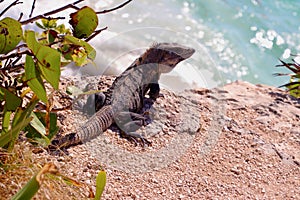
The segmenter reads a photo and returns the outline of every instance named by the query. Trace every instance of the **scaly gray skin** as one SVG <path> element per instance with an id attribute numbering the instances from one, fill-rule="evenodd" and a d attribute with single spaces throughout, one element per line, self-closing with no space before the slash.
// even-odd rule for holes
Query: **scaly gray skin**
<path id="1" fill-rule="evenodd" d="M 194 49 L 180 45 L 176 43 L 158 43 L 149 48 L 148 50 L 137 59 L 119 76 L 115 80 L 110 88 L 105 93 L 105 98 L 96 103 L 96 110 L 98 110 L 84 125 L 80 127 L 76 133 L 72 133 L 52 141 L 52 144 L 60 148 L 74 145 L 88 141 L 98 136 L 110 126 L 114 123 L 116 123 L 126 136 L 133 138 L 140 138 L 144 143 L 145 141 L 141 135 L 134 133 L 140 126 L 144 125 L 144 117 L 137 113 L 143 108 L 143 99 L 147 93 L 152 99 L 156 99 L 159 95 L 160 88 L 158 82 L 161 74 L 170 72 L 178 63 L 190 57 L 195 51 Z"/>

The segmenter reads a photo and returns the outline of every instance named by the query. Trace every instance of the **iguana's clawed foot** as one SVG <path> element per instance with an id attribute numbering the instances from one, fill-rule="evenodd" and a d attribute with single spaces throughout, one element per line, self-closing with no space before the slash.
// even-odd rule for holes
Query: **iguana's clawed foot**
<path id="1" fill-rule="evenodd" d="M 137 147 L 140 143 L 142 146 L 142 147 L 151 146 L 151 142 L 149 141 L 140 134 L 133 132 L 125 133 L 127 132 L 121 131 L 121 136 L 128 139 L 133 141 Z"/>
<path id="2" fill-rule="evenodd" d="M 66 148 L 62 148 L 52 143 L 47 147 L 46 151 L 47 150 L 50 155 L 59 156 L 65 155 L 68 154 L 67 150 Z M 56 140 L 53 142 L 56 143 L 56 141 L 59 142 Z"/>

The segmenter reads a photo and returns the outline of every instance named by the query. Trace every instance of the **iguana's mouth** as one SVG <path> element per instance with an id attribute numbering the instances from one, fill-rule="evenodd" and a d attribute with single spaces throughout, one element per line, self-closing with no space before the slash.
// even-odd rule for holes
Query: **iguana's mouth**
<path id="1" fill-rule="evenodd" d="M 181 56 L 183 60 L 184 60 L 190 57 L 195 53 L 195 49 L 191 48 L 187 48 L 185 51 L 181 52 L 179 53 L 181 54 L 177 54 Z"/>

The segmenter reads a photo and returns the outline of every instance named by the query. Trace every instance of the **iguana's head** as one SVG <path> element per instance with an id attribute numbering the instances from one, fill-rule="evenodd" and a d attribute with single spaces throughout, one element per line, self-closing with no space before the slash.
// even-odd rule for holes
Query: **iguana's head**
<path id="1" fill-rule="evenodd" d="M 143 62 L 144 64 L 149 63 L 154 63 L 159 64 L 159 69 L 160 73 L 166 73 L 170 71 L 180 62 L 192 56 L 195 51 L 193 48 L 188 47 L 175 43 L 158 43 L 149 48 L 145 55 Z"/>

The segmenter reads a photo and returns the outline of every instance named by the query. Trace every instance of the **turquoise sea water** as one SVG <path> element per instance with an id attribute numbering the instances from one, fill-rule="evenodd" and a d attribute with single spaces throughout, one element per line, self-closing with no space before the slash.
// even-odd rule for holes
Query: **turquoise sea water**
<path id="1" fill-rule="evenodd" d="M 145 47 L 152 41 L 173 41 L 193 46 L 197 50 L 197 54 L 193 56 L 193 60 L 186 63 L 193 65 L 183 69 L 179 69 L 178 74 L 191 83 L 196 82 L 199 86 L 211 87 L 239 79 L 245 80 L 254 83 L 260 83 L 277 86 L 281 85 L 289 80 L 288 77 L 275 77 L 271 74 L 287 70 L 274 67 L 279 63 L 279 59 L 291 59 L 290 54 L 296 54 L 300 52 L 300 1 L 294 0 L 250 0 L 246 1 L 234 0 L 155 0 L 151 1 L 139 0 L 134 2 L 113 14 L 103 17 L 103 22 L 108 24 L 111 30 L 118 33 L 118 37 L 126 36 L 119 43 L 132 45 L 132 48 Z"/>
<path id="2" fill-rule="evenodd" d="M 273 73 L 282 71 L 287 72 L 282 68 L 274 68 L 279 62 L 278 58 L 290 60 L 290 54 L 300 53 L 300 1 L 294 0 L 250 0 L 246 1 L 234 0 L 155 0 L 149 1 L 145 0 L 133 1 L 127 6 L 113 13 L 99 17 L 102 23 L 109 26 L 109 30 L 117 34 L 112 38 L 96 44 L 104 56 L 100 58 L 102 65 L 113 66 L 127 66 L 119 57 L 129 51 L 136 49 L 145 48 L 154 41 L 172 41 L 192 46 L 197 50 L 196 54 L 177 69 L 176 73 L 165 79 L 167 84 L 177 83 L 181 87 L 186 83 L 203 87 L 212 87 L 240 79 L 255 83 L 261 83 L 275 86 L 279 86 L 288 81 L 288 77 L 273 77 Z M 123 1 L 107 1 L 109 5 L 116 5 Z M 93 5 L 101 9 L 102 3 L 96 1 Z M 180 75 L 184 80 L 178 81 L 175 77 Z M 112 53 L 107 61 L 109 48 Z"/>
<path id="3" fill-rule="evenodd" d="M 242 79 L 255 83 L 264 83 L 277 86 L 283 81 L 287 81 L 287 78 L 281 79 L 272 77 L 272 73 L 280 70 L 272 67 L 279 63 L 277 58 L 287 58 L 290 52 L 294 54 L 299 53 L 300 49 L 300 1 L 294 0 L 254 0 L 250 1 L 226 0 L 221 0 L 199 1 L 185 1 L 193 6 L 192 15 L 210 29 L 223 34 L 223 38 L 228 41 L 228 46 L 234 55 L 229 60 L 225 60 L 213 52 L 214 59 L 218 59 L 222 66 L 222 70 L 228 75 L 229 79 L 239 78 L 240 73 Z M 239 66 L 234 71 L 239 73 L 233 74 L 226 73 L 226 71 L 232 67 L 231 62 Z M 245 70 L 242 69 L 244 65 Z"/>
<path id="4" fill-rule="evenodd" d="M 176 42 L 194 47 L 196 51 L 192 58 L 181 64 L 175 72 L 163 80 L 167 84 L 175 84 L 179 87 L 186 87 L 187 84 L 191 86 L 212 87 L 240 79 L 255 83 L 260 83 L 278 86 L 288 81 L 288 77 L 277 78 L 272 75 L 273 73 L 286 70 L 273 67 L 279 63 L 278 58 L 290 59 L 290 54 L 300 53 L 300 1 L 296 0 L 208 0 L 134 0 L 122 9 L 103 15 L 99 15 L 100 27 L 108 26 L 109 29 L 98 36 L 91 42 L 97 50 L 96 64 L 81 70 L 81 73 L 95 74 L 110 73 L 117 74 L 128 66 L 134 58 L 154 42 Z M 36 4 L 34 15 L 40 14 L 71 2 L 71 0 L 63 1 L 55 1 L 39 0 Z M 88 4 L 96 10 L 101 10 L 113 7 L 124 2 L 124 0 L 87 0 L 82 4 Z M 24 3 L 11 9 L 10 14 L 17 16 L 21 10 L 24 14 L 24 19 L 29 12 L 33 1 L 24 1 Z M 11 1 L 4 1 L 0 6 L 4 6 Z M 62 14 L 68 16 L 68 11 Z"/>

